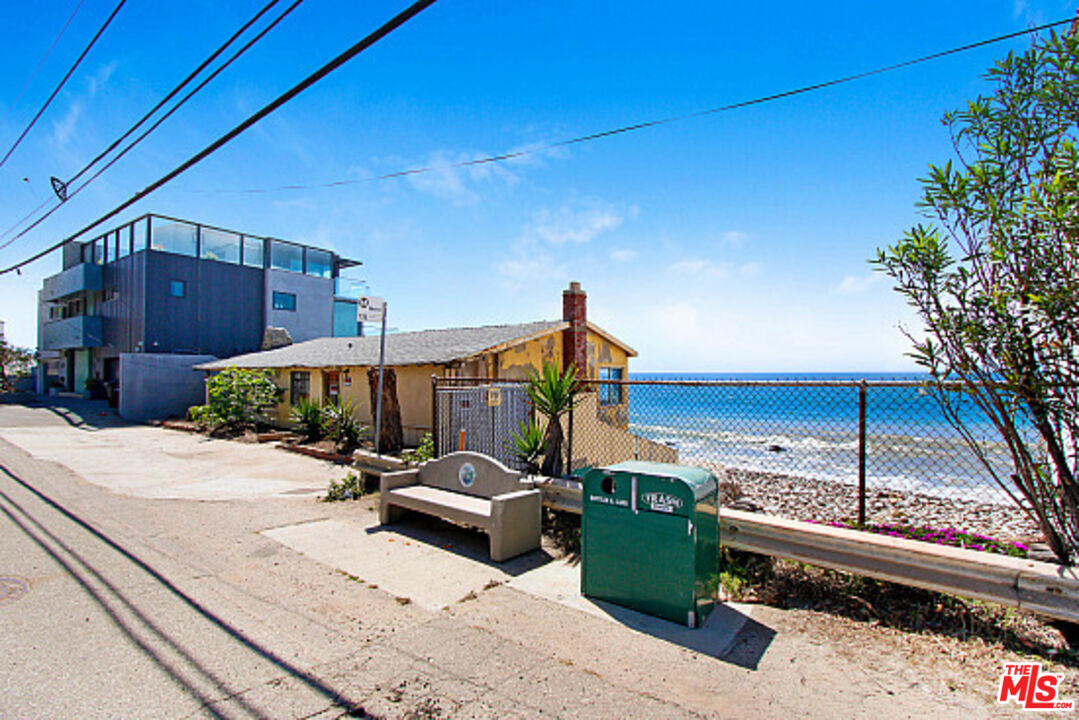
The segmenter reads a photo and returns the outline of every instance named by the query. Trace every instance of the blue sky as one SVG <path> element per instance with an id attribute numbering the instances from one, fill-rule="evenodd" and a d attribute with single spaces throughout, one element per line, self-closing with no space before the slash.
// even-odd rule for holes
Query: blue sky
<path id="1" fill-rule="evenodd" d="M 949 158 L 950 144 L 941 114 L 990 89 L 981 76 L 994 60 L 1029 43 L 1021 39 L 799 97 L 470 169 L 450 169 L 447 164 L 765 95 L 885 65 L 1075 14 L 1075 3 L 1052 0 L 856 3 L 457 2 L 443 0 L 179 179 L 129 210 L 122 219 L 152 211 L 248 232 L 325 245 L 366 264 L 352 273 L 389 301 L 390 324 L 403 330 L 558 318 L 562 288 L 575 279 L 589 292 L 589 318 L 639 350 L 636 371 L 898 371 L 912 368 L 897 324 L 918 327 L 902 301 L 866 263 L 876 247 L 892 242 L 919 219 L 915 206 L 926 165 Z M 0 174 L 0 231 L 49 196 L 49 175 L 70 177 L 265 3 L 261 0 L 172 4 L 130 0 Z M 3 267 L 51 244 L 144 187 L 405 6 L 405 2 L 308 0 L 135 150 L 31 234 L 0 252 Z M 0 70 L 0 144 L 7 148 L 115 4 L 112 0 L 87 0 L 31 85 L 19 92 L 74 6 L 65 2 L 0 4 L 0 31 L 7 61 Z M 57 254 L 0 279 L 0 317 L 15 344 L 36 345 L 36 290 L 61 264 Z M 256 193 L 237 191 L 365 178 L 418 166 L 439 166 L 436 172 L 404 179 L 361 182 L 338 188 Z"/>

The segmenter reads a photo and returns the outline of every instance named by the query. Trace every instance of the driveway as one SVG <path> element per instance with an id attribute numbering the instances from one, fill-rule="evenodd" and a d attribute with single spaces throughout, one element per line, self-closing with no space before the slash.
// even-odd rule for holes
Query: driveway
<path id="1" fill-rule="evenodd" d="M 0 418 L 0 437 L 18 446 L 36 458 L 64 464 L 86 480 L 114 492 L 135 497 L 162 499 L 217 500 L 252 499 L 296 495 L 311 496 L 325 491 L 330 479 L 341 479 L 347 470 L 331 463 L 312 460 L 265 445 L 211 439 L 201 435 L 124 422 L 101 402 L 66 399 L 62 402 L 43 398 L 40 407 L 6 406 Z"/>

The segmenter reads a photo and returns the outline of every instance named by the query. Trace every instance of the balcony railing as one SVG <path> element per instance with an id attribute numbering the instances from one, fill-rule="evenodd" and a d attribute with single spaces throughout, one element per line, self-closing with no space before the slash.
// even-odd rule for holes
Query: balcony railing
<path id="1" fill-rule="evenodd" d="M 42 300 L 47 302 L 54 301 L 85 291 L 98 291 L 102 289 L 102 266 L 89 263 L 82 263 L 50 277 L 44 279 L 42 289 Z"/>
<path id="2" fill-rule="evenodd" d="M 98 347 L 102 346 L 102 329 L 103 325 L 101 316 L 79 316 L 45 323 L 42 327 L 40 350 L 61 350 L 83 348 Z"/>

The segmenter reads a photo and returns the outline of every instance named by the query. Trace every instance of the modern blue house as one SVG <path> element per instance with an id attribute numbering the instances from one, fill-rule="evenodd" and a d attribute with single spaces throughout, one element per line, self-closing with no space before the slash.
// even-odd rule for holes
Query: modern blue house
<path id="1" fill-rule="evenodd" d="M 320 337 L 358 335 L 355 292 L 349 291 L 340 271 L 361 264 L 328 250 L 273 238 L 257 236 L 150 213 L 84 243 L 72 243 L 64 247 L 63 272 L 45 279 L 39 295 L 39 350 L 43 359 L 39 390 L 59 385 L 70 391 L 83 392 L 90 377 L 119 385 L 121 356 L 142 355 L 226 358 L 260 349 L 266 327 L 284 328 L 296 343 Z M 191 365 L 178 357 L 167 359 L 166 365 Z"/>

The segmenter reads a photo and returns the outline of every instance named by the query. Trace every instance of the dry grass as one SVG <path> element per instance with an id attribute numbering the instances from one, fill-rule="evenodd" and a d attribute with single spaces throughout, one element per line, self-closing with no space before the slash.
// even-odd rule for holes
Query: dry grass
<path id="1" fill-rule="evenodd" d="M 756 602 L 783 609 L 813 613 L 816 626 L 834 639 L 846 636 L 857 646 L 870 642 L 886 642 L 912 651 L 912 655 L 935 655 L 937 663 L 943 661 L 991 686 L 1000 675 L 1002 663 L 1022 659 L 1040 661 L 1066 676 L 1060 695 L 1071 698 L 1079 694 L 1079 646 L 1069 644 L 1062 627 L 1074 641 L 1075 626 L 1060 626 L 1035 614 L 986 602 L 967 599 L 749 553 L 724 550 L 724 569 L 721 575 L 721 597 L 746 602 Z"/>

